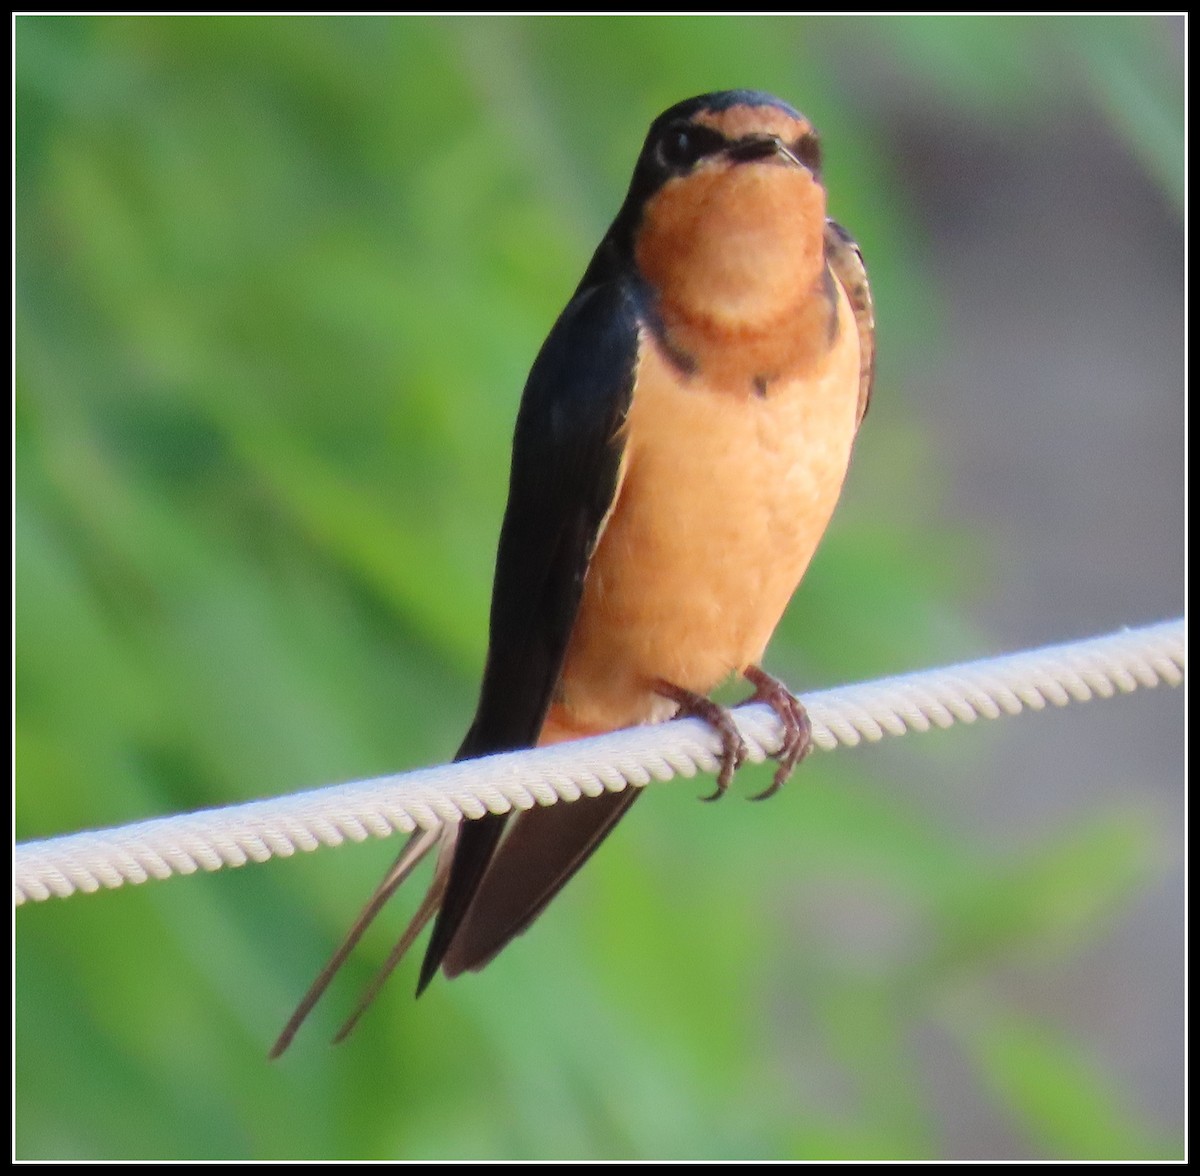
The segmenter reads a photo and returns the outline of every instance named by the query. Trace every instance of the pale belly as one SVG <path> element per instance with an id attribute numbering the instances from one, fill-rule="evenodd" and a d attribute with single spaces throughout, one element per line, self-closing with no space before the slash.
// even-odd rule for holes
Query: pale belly
<path id="1" fill-rule="evenodd" d="M 830 519 L 843 484 L 855 432 L 859 387 L 858 340 L 852 327 L 843 331 L 821 370 L 803 380 L 775 381 L 765 395 L 718 393 L 697 380 L 683 387 L 666 362 L 652 348 L 643 360 L 629 417 L 625 469 L 618 496 L 588 570 L 580 609 L 542 743 L 669 717 L 676 706 L 653 690 L 657 678 L 705 695 L 730 675 L 758 662 Z M 842 323 L 853 323 L 843 299 Z"/>

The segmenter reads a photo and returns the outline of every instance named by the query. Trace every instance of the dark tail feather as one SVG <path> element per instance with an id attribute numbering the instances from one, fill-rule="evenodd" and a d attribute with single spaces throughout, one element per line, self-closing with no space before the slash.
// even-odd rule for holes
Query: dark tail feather
<path id="1" fill-rule="evenodd" d="M 416 830 L 376 889 L 342 942 L 315 980 L 288 1021 L 268 1055 L 271 1060 L 278 1058 L 289 1046 L 296 1033 L 321 997 L 340 968 L 382 908 L 442 835 L 444 829 L 437 828 L 430 830 Z M 417 915 L 421 923 L 414 928 L 412 924 L 400 942 L 404 944 L 417 934 L 429 915 L 423 913 L 429 901 L 428 895 Z M 369 994 L 373 997 L 378 990 L 378 984 L 373 984 Z M 431 893 L 440 880 L 436 875 Z M 361 1008 L 355 1013 L 355 1020 L 361 1012 Z M 390 967 L 395 963 L 389 959 Z"/>
<path id="2" fill-rule="evenodd" d="M 494 853 L 460 922 L 450 930 L 448 943 L 432 968 L 440 963 L 448 977 L 484 967 L 510 940 L 525 930 L 598 847 L 642 790 L 628 786 L 624 791 L 526 810 L 513 819 L 509 832 Z"/>
<path id="3" fill-rule="evenodd" d="M 419 996 L 441 966 L 448 977 L 484 967 L 512 938 L 523 932 L 596 849 L 641 792 L 631 786 L 624 791 L 526 811 L 512 819 L 498 814 L 414 834 L 376 889 L 337 950 L 309 988 L 269 1053 L 271 1060 L 280 1057 L 376 916 L 429 850 L 443 838 L 433 881 L 413 919 L 336 1037 L 336 1043 L 349 1034 L 436 910 L 434 926 L 422 965 L 417 990 Z M 509 835 L 500 840 L 506 826 L 511 825 Z"/>
<path id="4" fill-rule="evenodd" d="M 436 973 L 477 892 L 504 829 L 509 820 L 507 815 L 489 815 L 479 819 L 463 821 L 459 829 L 458 839 L 441 903 L 421 967 L 416 993 L 419 997 Z"/>
<path id="5" fill-rule="evenodd" d="M 333 1043 L 338 1044 L 348 1036 L 382 988 L 384 984 L 442 902 L 449 876 L 452 858 L 453 836 L 450 843 L 439 851 L 434 877 L 424 898 L 405 931 L 362 995 L 353 1012 L 334 1037 Z"/>

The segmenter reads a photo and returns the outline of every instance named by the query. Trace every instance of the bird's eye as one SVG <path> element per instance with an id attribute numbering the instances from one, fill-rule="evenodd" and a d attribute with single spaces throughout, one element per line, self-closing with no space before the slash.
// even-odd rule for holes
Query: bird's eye
<path id="1" fill-rule="evenodd" d="M 810 131 L 797 139 L 791 146 L 792 153 L 815 175 L 819 176 L 821 168 L 821 150 L 819 138 L 815 132 Z"/>
<path id="2" fill-rule="evenodd" d="M 689 169 L 704 155 L 712 149 L 711 134 L 706 134 L 703 129 L 688 125 L 678 124 L 666 129 L 658 143 L 658 155 L 662 164 L 671 171 L 683 171 Z"/>

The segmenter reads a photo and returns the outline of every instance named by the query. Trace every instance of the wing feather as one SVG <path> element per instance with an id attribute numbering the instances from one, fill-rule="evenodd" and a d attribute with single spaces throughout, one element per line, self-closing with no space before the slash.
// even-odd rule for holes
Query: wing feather
<path id="1" fill-rule="evenodd" d="M 857 419 L 860 424 L 869 406 L 875 373 L 875 323 L 873 299 L 864 260 L 860 248 L 850 234 L 839 223 L 827 218 L 825 238 L 827 260 L 832 272 L 845 291 L 854 314 L 860 340 L 860 390 Z"/>
<path id="2" fill-rule="evenodd" d="M 457 758 L 467 758 L 535 745 L 551 703 L 581 599 L 588 564 L 601 529 L 610 512 L 619 483 L 624 443 L 621 427 L 629 408 L 636 376 L 639 319 L 632 291 L 620 280 L 581 288 L 556 324 L 533 366 L 521 403 L 514 438 L 509 498 L 499 544 L 492 604 L 489 647 L 478 709 Z M 422 991 L 437 971 L 483 881 L 509 819 L 498 815 L 463 823 L 445 891 L 421 969 L 417 992 Z"/>

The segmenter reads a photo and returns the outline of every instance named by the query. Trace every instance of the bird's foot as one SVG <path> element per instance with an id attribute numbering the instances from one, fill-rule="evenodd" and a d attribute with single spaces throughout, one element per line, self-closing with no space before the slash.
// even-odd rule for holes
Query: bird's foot
<path id="1" fill-rule="evenodd" d="M 788 779 L 796 767 L 813 747 L 811 725 L 806 709 L 783 683 L 756 666 L 749 666 L 743 675 L 756 689 L 747 702 L 764 702 L 774 710 L 783 724 L 783 743 L 775 757 L 778 764 L 772 783 L 766 790 L 749 799 L 762 800 L 774 795 Z"/>
<path id="2" fill-rule="evenodd" d="M 706 801 L 716 800 L 725 794 L 736 770 L 746 758 L 747 749 L 729 710 L 705 696 L 675 685 L 664 680 L 658 680 L 654 686 L 655 692 L 679 704 L 678 717 L 698 717 L 712 726 L 721 739 L 722 751 L 717 779 L 717 790 L 711 795 L 701 798 Z"/>

